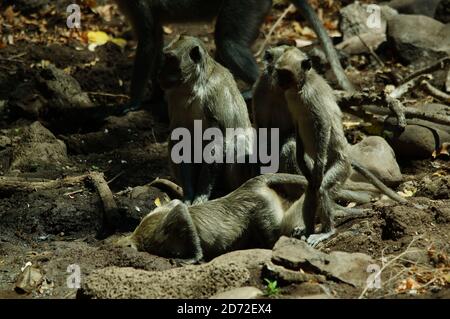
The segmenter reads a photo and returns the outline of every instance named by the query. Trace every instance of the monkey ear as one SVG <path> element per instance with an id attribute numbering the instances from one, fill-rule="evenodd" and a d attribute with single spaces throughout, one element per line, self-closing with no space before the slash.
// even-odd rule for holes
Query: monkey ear
<path id="1" fill-rule="evenodd" d="M 201 50 L 199 46 L 194 46 L 196 47 L 192 48 L 189 54 L 190 54 L 190 57 L 193 62 L 199 64 L 202 58 L 202 54 Z"/>
<path id="2" fill-rule="evenodd" d="M 304 60 L 303 60 L 301 64 L 301 66 L 302 70 L 307 71 L 309 71 L 312 67 L 312 60 L 308 58 Z"/>

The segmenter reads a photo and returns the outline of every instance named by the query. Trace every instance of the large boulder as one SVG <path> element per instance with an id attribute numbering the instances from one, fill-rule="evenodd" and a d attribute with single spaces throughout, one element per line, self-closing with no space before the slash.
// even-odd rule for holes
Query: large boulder
<path id="1" fill-rule="evenodd" d="M 353 286 L 362 288 L 366 286 L 370 274 L 367 270 L 369 266 L 375 263 L 371 257 L 365 254 L 359 253 L 350 253 L 335 251 L 327 254 L 313 248 L 303 241 L 292 238 L 282 237 L 276 244 L 273 250 L 272 261 L 266 265 L 267 275 L 271 278 L 279 280 L 284 284 L 306 282 L 311 281 L 322 282 L 328 279 L 349 284 Z"/>
<path id="2" fill-rule="evenodd" d="M 206 264 L 198 266 L 189 266 L 162 271 L 149 271 L 139 270 L 132 268 L 126 268 L 110 267 L 94 271 L 84 280 L 81 288 L 78 292 L 78 298 L 115 299 L 185 299 L 208 298 L 231 289 L 239 287 L 246 286 L 250 277 L 249 271 L 230 262 L 228 265 L 220 265 Z"/>
<path id="3" fill-rule="evenodd" d="M 391 18 L 388 22 L 388 39 L 403 61 L 407 63 L 423 62 L 427 62 L 439 59 L 450 55 L 450 25 L 446 25 L 430 17 L 419 15 L 409 15 L 399 14 Z"/>
<path id="4" fill-rule="evenodd" d="M 424 16 L 434 17 L 438 6 L 442 0 L 392 0 L 385 4 L 396 10 L 400 13 L 405 14 L 426 15 Z"/>
<path id="5" fill-rule="evenodd" d="M 402 180 L 402 175 L 393 150 L 386 141 L 385 139 L 377 136 L 371 136 L 350 147 L 350 157 L 360 163 L 387 185 L 398 185 Z M 358 173 L 354 171 L 349 179 L 355 182 L 368 182 L 365 178 Z"/>
<path id="6" fill-rule="evenodd" d="M 407 126 L 404 131 L 398 136 L 390 138 L 390 143 L 398 157 L 412 159 L 423 159 L 430 158 L 437 149 L 444 143 L 450 143 L 450 128 L 447 126 L 434 123 L 422 120 L 415 120 L 417 124 L 415 125 L 412 124 Z M 450 107 L 445 105 L 432 103 L 421 106 L 420 110 L 431 115 L 450 116 Z"/>
<path id="7" fill-rule="evenodd" d="M 35 171 L 42 167 L 47 169 L 60 167 L 68 162 L 67 152 L 65 144 L 59 140 L 47 129 L 40 122 L 35 122 L 27 127 L 16 130 L 19 134 L 13 139 L 12 156 L 10 169 L 24 171 Z"/>

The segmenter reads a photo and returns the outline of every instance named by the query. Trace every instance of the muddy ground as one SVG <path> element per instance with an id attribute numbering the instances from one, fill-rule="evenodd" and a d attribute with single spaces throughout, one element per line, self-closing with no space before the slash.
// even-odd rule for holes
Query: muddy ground
<path id="1" fill-rule="evenodd" d="M 61 69 L 72 67 L 71 75 L 80 83 L 83 91 L 127 95 L 132 67 L 133 44 L 128 45 L 124 50 L 111 43 L 99 47 L 92 53 L 76 41 L 70 41 L 66 44 L 23 40 L 0 49 L 0 126 L 2 134 L 13 142 L 23 129 L 38 120 L 67 146 L 68 162 L 10 170 L 11 143 L 0 144 L 0 175 L 54 180 L 58 178 L 81 175 L 89 171 L 102 171 L 121 209 L 119 226 L 115 233 L 132 231 L 142 217 L 155 207 L 155 199 L 163 196 L 160 190 L 152 189 L 150 194 L 130 198 L 130 188 L 147 184 L 158 177 L 172 179 L 168 169 L 167 148 L 168 126 L 145 110 L 129 114 L 124 117 L 110 117 L 104 122 L 85 122 L 82 118 L 57 120 L 42 113 L 34 117 L 7 109 L 6 102 L 24 84 L 28 93 L 35 88 L 35 79 L 39 71 L 36 66 L 44 60 L 49 61 Z M 109 266 L 130 267 L 148 270 L 163 270 L 175 267 L 172 261 L 144 253 L 135 253 L 115 248 L 105 236 L 101 201 L 93 185 L 87 181 L 73 185 L 34 191 L 0 191 L 0 298 L 76 298 L 76 289 L 67 288 L 68 266 L 74 264 L 81 266 L 82 277 L 97 269 Z M 447 158 L 417 160 L 399 159 L 405 183 L 397 186 L 397 190 L 414 189 L 414 196 L 409 199 L 419 208 L 404 207 L 380 201 L 370 205 L 374 212 L 373 216 L 343 223 L 334 237 L 319 248 L 325 251 L 359 252 L 368 254 L 380 263 L 392 260 L 413 246 L 419 252 L 405 255 L 392 263 L 390 272 L 382 273 L 385 284 L 381 289 L 369 291 L 366 297 L 450 297 L 448 289 L 448 255 L 450 250 L 450 166 Z M 28 293 L 15 288 L 18 275 L 28 261 L 39 268 L 45 276 L 44 283 Z M 180 31 L 200 36 L 212 46 L 213 26 L 200 24 L 180 27 L 172 26 L 168 40 Z M 378 85 L 371 65 L 355 65 L 365 72 L 355 78 L 365 86 Z M 304 285 L 292 284 L 281 288 L 281 297 L 299 296 L 312 294 Z M 332 283 L 330 287 L 337 298 L 358 297 L 360 290 Z M 92 94 L 91 98 L 96 104 L 114 105 L 125 101 L 123 97 Z M 356 142 L 367 133 L 357 127 L 347 132 L 350 140 Z M 120 19 L 118 35 L 130 38 L 129 32 Z M 265 291 L 265 283 L 261 278 L 253 284 Z M 59 15 L 48 23 L 58 25 L 62 21 Z M 418 286 L 413 289 L 403 288 L 412 282 Z M 35 32 L 31 23 L 25 32 Z M 48 33 L 52 32 L 52 25 L 47 25 Z M 255 48 L 265 39 L 261 36 Z M 348 63 L 359 63 L 355 60 Z"/>

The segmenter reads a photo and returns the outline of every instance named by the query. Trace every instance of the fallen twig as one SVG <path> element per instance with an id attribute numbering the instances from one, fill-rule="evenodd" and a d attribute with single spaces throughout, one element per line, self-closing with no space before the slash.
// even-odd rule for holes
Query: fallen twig
<path id="1" fill-rule="evenodd" d="M 345 112 L 356 115 L 357 110 L 351 108 L 357 108 L 361 112 L 369 112 L 378 115 L 386 116 L 387 115 L 397 116 L 392 110 L 387 107 L 388 103 L 386 100 L 386 96 L 382 96 L 377 94 L 360 92 L 354 93 L 350 93 L 343 91 L 334 91 L 339 105 Z M 426 120 L 437 124 L 450 125 L 450 117 L 448 116 L 437 114 L 433 114 L 410 107 L 403 107 L 403 112 L 408 124 L 408 118 L 414 118 Z M 398 119 L 400 124 L 401 120 L 402 119 Z M 373 107 L 375 106 L 383 106 L 381 107 Z"/>
<path id="2" fill-rule="evenodd" d="M 263 53 L 273 34 L 276 29 L 281 23 L 285 18 L 289 12 L 290 11 L 291 11 L 296 7 L 292 4 L 286 8 L 282 14 L 273 25 L 269 31 L 263 43 L 260 48 L 255 55 L 257 57 L 258 57 Z"/>
<path id="3" fill-rule="evenodd" d="M 104 92 L 86 92 L 87 94 L 92 95 L 102 96 L 109 97 L 117 97 L 127 99 L 131 98 L 127 95 L 119 94 L 108 93 Z"/>
<path id="4" fill-rule="evenodd" d="M 428 81 L 424 80 L 421 84 L 421 87 L 425 90 L 431 95 L 441 101 L 445 103 L 450 103 L 450 95 L 444 92 L 443 92 L 435 87 L 430 83 Z"/>
<path id="5" fill-rule="evenodd" d="M 72 186 L 81 183 L 88 177 L 88 173 L 80 176 L 66 177 L 61 179 L 53 180 L 32 178 L 28 178 L 14 177 L 6 176 L 0 177 L 0 193 L 23 192 L 31 192 L 41 190 L 54 189 L 62 187 Z"/>
<path id="6" fill-rule="evenodd" d="M 409 249 L 410 249 L 413 243 L 421 237 L 414 237 L 409 244 L 404 252 L 403 252 L 382 266 L 379 271 L 378 271 L 374 277 L 379 277 L 385 269 L 391 265 L 397 260 L 404 256 L 404 255 L 410 251 Z M 358 298 L 358 299 L 362 299 L 368 290 L 370 286 L 369 283 L 368 283 Z"/>
<path id="7" fill-rule="evenodd" d="M 432 76 L 429 74 L 420 74 L 416 77 L 412 78 L 408 81 L 402 84 L 389 93 L 389 96 L 398 99 L 407 93 L 411 90 L 419 85 L 423 81 L 432 79 Z"/>
<path id="8" fill-rule="evenodd" d="M 432 72 L 440 69 L 444 69 L 445 67 L 450 65 L 450 58 L 446 57 L 431 65 L 412 73 L 403 80 L 402 83 L 405 83 L 423 74 L 429 73 L 433 73 Z"/>
<path id="9" fill-rule="evenodd" d="M 109 187 L 104 177 L 104 173 L 94 172 L 90 172 L 89 177 L 93 183 L 103 204 L 104 218 L 104 225 L 107 227 L 114 227 L 119 219 L 119 211 L 112 192 Z"/>

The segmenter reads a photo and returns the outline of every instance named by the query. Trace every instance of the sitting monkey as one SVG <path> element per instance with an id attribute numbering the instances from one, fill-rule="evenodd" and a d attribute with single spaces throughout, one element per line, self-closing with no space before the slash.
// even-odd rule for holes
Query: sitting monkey
<path id="1" fill-rule="evenodd" d="M 251 177 L 253 173 L 245 163 L 253 146 L 253 132 L 248 113 L 246 104 L 231 73 L 212 58 L 203 43 L 195 37 L 179 36 L 164 49 L 164 63 L 159 78 L 161 85 L 165 90 L 169 109 L 170 128 L 172 132 L 172 136 L 169 142 L 171 167 L 174 175 L 184 191 L 184 201 L 189 204 L 197 204 L 206 201 L 212 196 L 217 195 L 219 186 L 227 193 L 235 189 Z M 224 138 L 208 150 L 208 156 L 213 157 L 213 161 L 208 162 L 205 157 L 206 148 L 212 145 L 209 141 L 205 142 L 203 138 L 207 131 L 218 133 Z M 177 139 L 182 139 L 189 132 L 190 146 L 183 150 L 183 157 L 185 152 L 191 154 L 189 159 L 181 161 L 175 158 L 179 152 Z M 194 137 L 201 133 L 200 143 Z M 223 180 L 222 185 L 218 185 L 219 178 Z M 237 129 L 230 134 L 229 129 Z M 235 154 L 242 157 L 234 158 Z M 232 160 L 227 160 L 231 154 Z M 207 138 L 213 139 L 211 135 Z"/>

